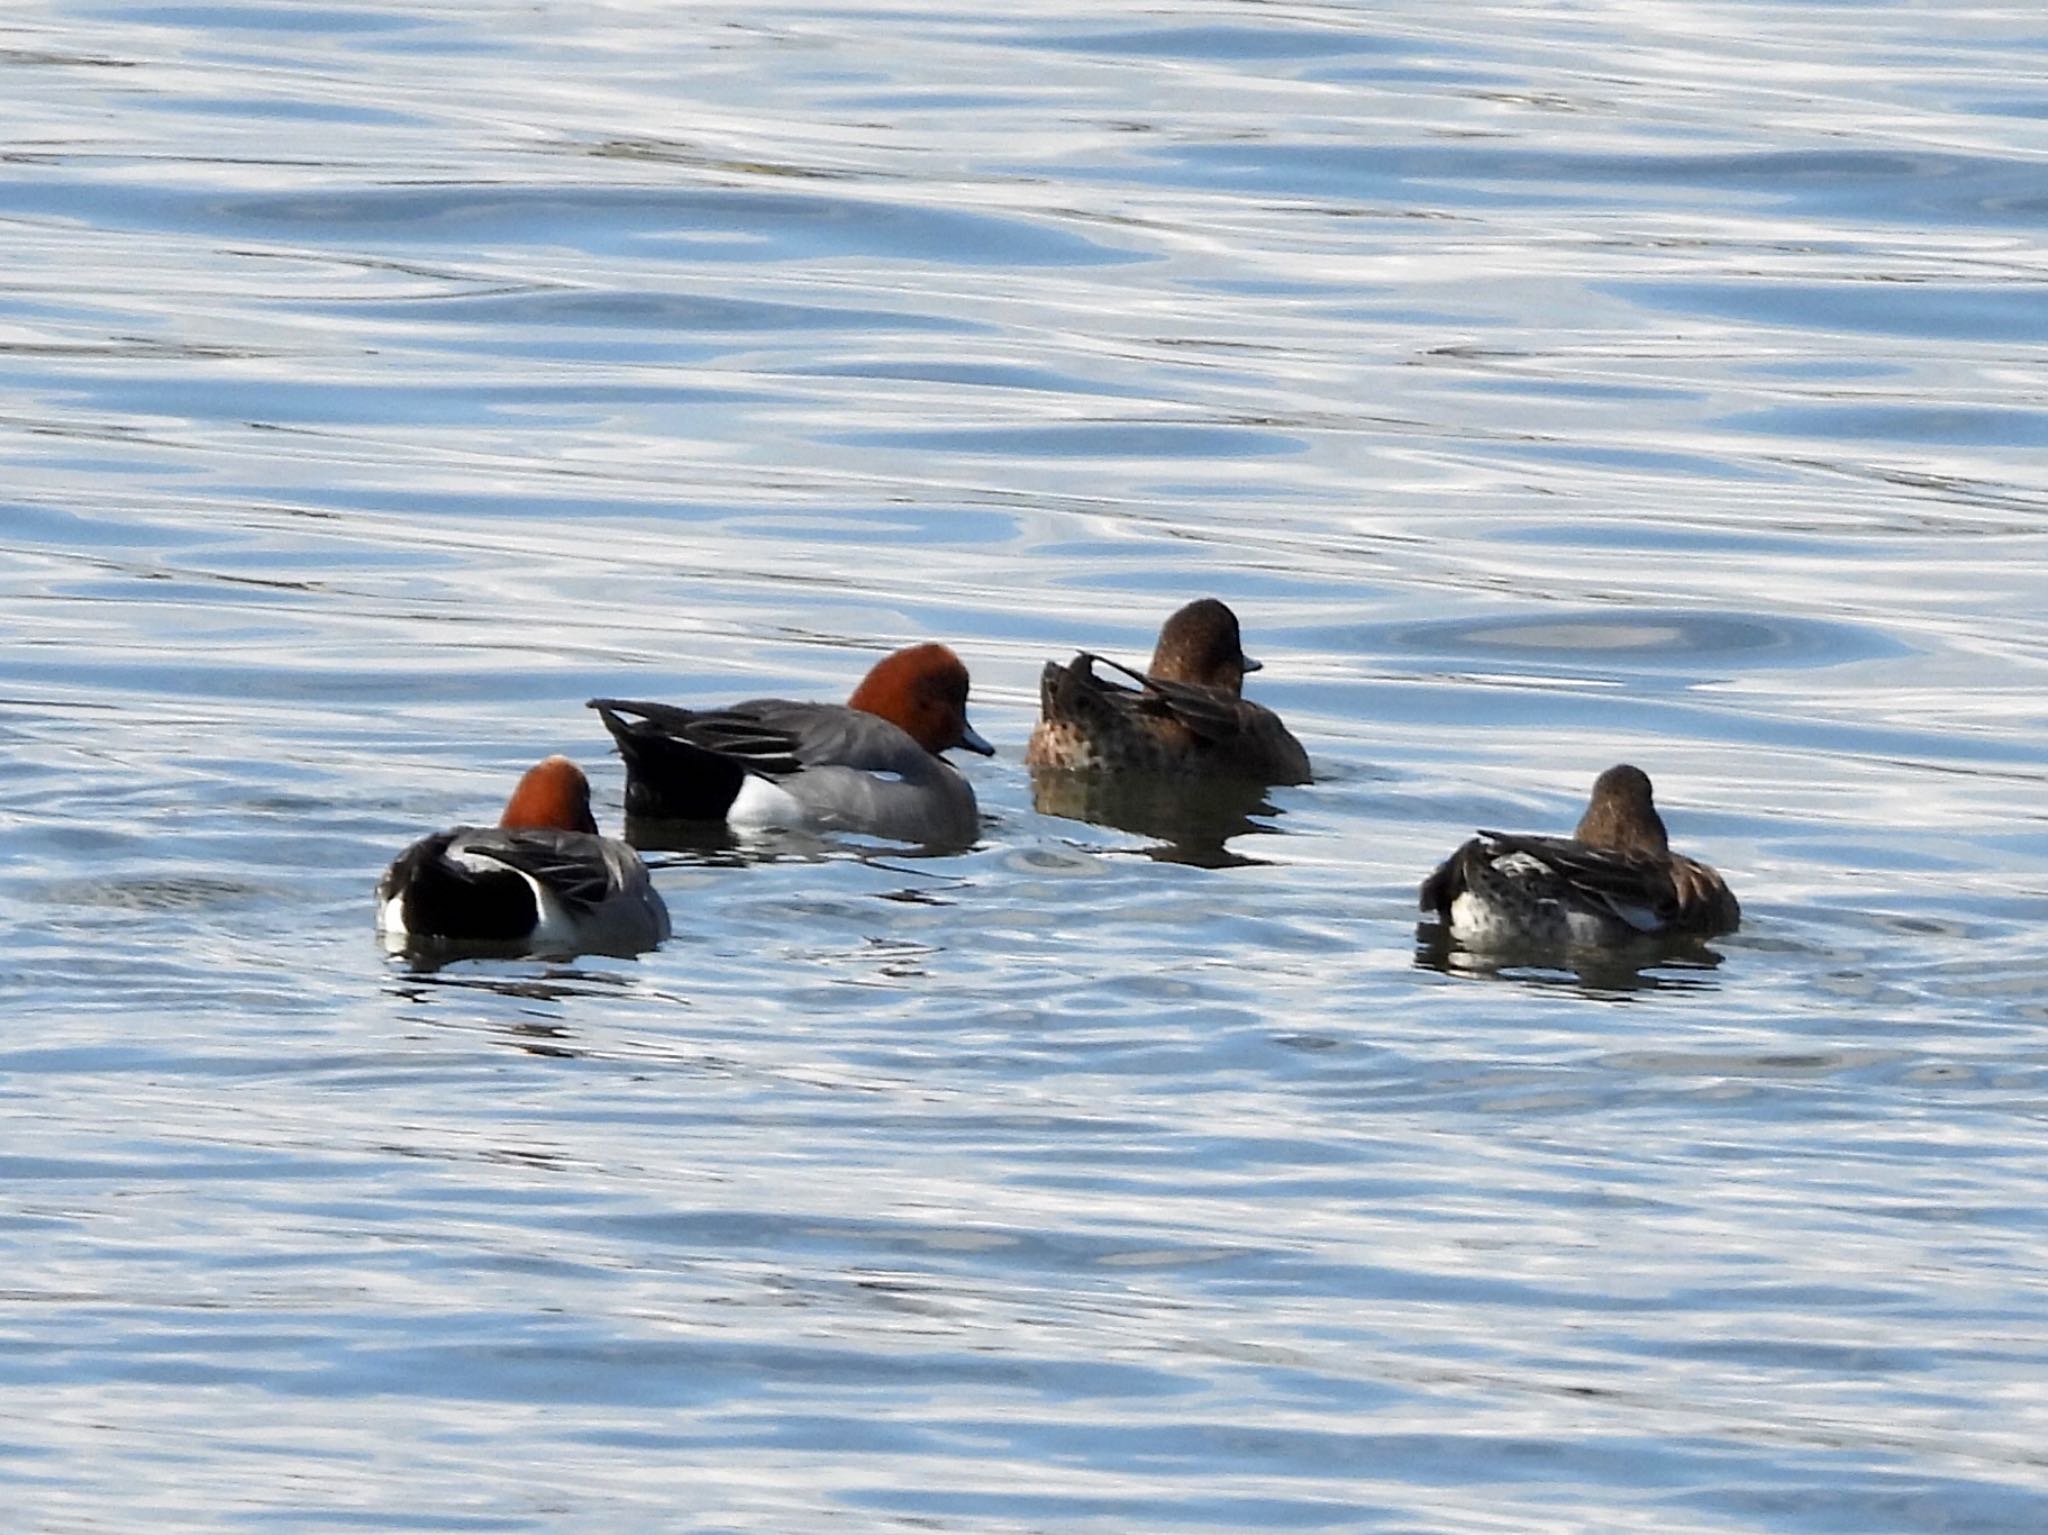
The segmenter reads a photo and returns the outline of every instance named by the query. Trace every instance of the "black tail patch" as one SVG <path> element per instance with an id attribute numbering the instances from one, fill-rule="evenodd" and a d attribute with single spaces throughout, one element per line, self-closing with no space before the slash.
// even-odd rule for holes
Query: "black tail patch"
<path id="1" fill-rule="evenodd" d="M 539 919 L 537 900 L 527 880 L 511 870 L 472 870 L 447 861 L 446 850 L 456 834 L 450 831 L 414 843 L 394 862 L 379 889 L 380 903 L 402 892 L 402 912 L 408 936 L 466 942 L 515 942 L 527 938 Z"/>
<path id="2" fill-rule="evenodd" d="M 737 761 L 678 737 L 653 718 L 626 719 L 623 713 L 648 714 L 650 707 L 610 698 L 590 701 L 617 744 L 626 772 L 625 811 L 629 817 L 663 820 L 723 821 L 744 784 L 746 771 Z"/>

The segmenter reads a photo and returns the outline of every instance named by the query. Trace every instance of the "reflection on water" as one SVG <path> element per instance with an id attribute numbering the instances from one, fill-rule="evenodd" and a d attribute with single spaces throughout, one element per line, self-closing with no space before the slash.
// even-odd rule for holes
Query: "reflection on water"
<path id="1" fill-rule="evenodd" d="M 756 834 L 744 834 L 725 823 L 628 816 L 624 819 L 624 840 L 643 853 L 679 854 L 673 861 L 687 867 L 738 868 L 751 859 L 816 858 L 827 856 L 833 845 L 829 840 L 795 829 L 768 829 Z"/>
<path id="2" fill-rule="evenodd" d="M 7 1111 L 0 1428 L 10 1530 L 373 1529 L 1227 1529 L 2036 1531 L 2048 1524 L 2039 1308 L 2047 662 L 2040 376 L 2044 33 L 2024 8 L 1755 3 L 1736 7 L 946 6 L 52 4 L 0 22 L 0 427 L 9 469 L 0 515 L 0 1094 Z M 587 762 L 609 827 L 621 787 L 587 697 L 841 697 L 864 655 L 933 635 L 962 652 L 997 759 L 963 764 L 986 814 L 978 844 L 942 855 L 840 840 L 639 827 L 677 931 L 639 960 L 392 962 L 371 933 L 371 886 L 394 847 L 500 800 L 508 771 L 557 750 Z M 1654 775 L 1677 837 L 1742 891 L 1743 931 L 1704 950 L 1518 957 L 1480 967 L 1415 929 L 1415 884 L 1472 826 L 1569 826 L 1595 771 L 1628 759 Z M 1316 783 L 1244 796 L 1029 777 L 1020 763 L 1046 655 L 1148 653 L 1160 614 L 1212 593 L 1247 615 L 1268 701 L 1312 751 Z"/>
<path id="3" fill-rule="evenodd" d="M 1725 963 L 1725 955 L 1695 938 L 1680 936 L 1646 936 L 1628 943 L 1593 949 L 1497 946 L 1481 951 L 1469 950 L 1451 938 L 1441 924 L 1432 920 L 1416 926 L 1415 964 L 1450 975 L 1482 976 L 1535 986 L 1565 985 L 1592 995 L 1615 995 L 1646 991 L 1699 991 L 1716 989 L 1715 981 L 1708 973 Z"/>
<path id="4" fill-rule="evenodd" d="M 1032 803 L 1041 814 L 1105 826 L 1150 839 L 1147 857 L 1204 868 L 1246 867 L 1265 862 L 1245 849 L 1226 845 L 1234 838 L 1273 834 L 1277 829 L 1270 821 L 1282 812 L 1268 800 L 1272 791 L 1260 784 L 1180 775 L 1122 774 L 1036 769 L 1031 774 Z"/>

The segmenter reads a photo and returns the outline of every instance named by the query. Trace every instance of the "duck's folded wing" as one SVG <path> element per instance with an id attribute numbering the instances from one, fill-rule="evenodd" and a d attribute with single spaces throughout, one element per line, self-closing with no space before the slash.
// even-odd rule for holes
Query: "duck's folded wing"
<path id="1" fill-rule="evenodd" d="M 1138 691 L 1094 674 L 1095 662 L 1116 665 L 1093 653 L 1079 652 L 1067 663 L 1047 662 L 1042 670 L 1040 688 L 1042 713 L 1047 720 L 1073 721 L 1114 716 L 1142 706 L 1145 696 Z"/>
<path id="2" fill-rule="evenodd" d="M 1681 908 L 1667 856 L 1599 848 L 1572 838 L 1480 831 L 1492 857 L 1520 854 L 1541 863 L 1589 908 L 1606 912 L 1637 931 L 1653 932 L 1679 919 Z"/>
<path id="3" fill-rule="evenodd" d="M 449 862 L 487 879 L 495 866 L 527 879 L 572 911 L 590 911 L 603 902 L 613 887 L 615 871 L 603 840 L 587 833 L 541 829 L 492 829 L 471 831 L 451 844 L 446 855 Z"/>
<path id="4" fill-rule="evenodd" d="M 1081 651 L 1064 668 L 1049 662 L 1047 669 L 1048 676 L 1057 673 L 1098 696 L 1133 701 L 1142 699 L 1141 691 L 1095 674 L 1094 668 L 1098 663 L 1131 677 L 1141 684 L 1146 682 L 1145 675 L 1096 653 Z"/>
<path id="5" fill-rule="evenodd" d="M 886 718 L 844 705 L 776 700 L 759 700 L 735 706 L 733 713 L 750 720 L 755 741 L 784 740 L 791 760 L 804 769 L 847 768 L 870 773 L 923 776 L 939 760 L 903 729 Z M 762 772 L 782 772 L 780 767 L 757 766 L 759 758 L 749 756 L 748 765 Z"/>
<path id="6" fill-rule="evenodd" d="M 775 700 L 758 700 L 718 710 L 694 710 L 661 703 L 613 699 L 593 699 L 588 706 L 596 709 L 631 765 L 704 771 L 712 767 L 694 754 L 721 759 L 736 769 L 776 777 L 795 773 L 804 766 L 797 736 L 771 719 L 768 710 L 805 708 Z"/>
<path id="7" fill-rule="evenodd" d="M 1096 678 L 1097 685 L 1120 693 L 1136 711 L 1169 716 L 1204 742 L 1221 745 L 1244 733 L 1246 712 L 1240 699 L 1226 689 L 1162 679 L 1086 651 L 1076 661 L 1100 662 L 1135 680 L 1142 690 L 1133 690 Z"/>

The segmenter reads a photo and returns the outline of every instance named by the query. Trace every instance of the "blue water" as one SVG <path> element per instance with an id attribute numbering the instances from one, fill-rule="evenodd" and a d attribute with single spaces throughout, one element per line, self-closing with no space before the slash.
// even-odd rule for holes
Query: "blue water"
<path id="1" fill-rule="evenodd" d="M 0 18 L 0 1127 L 0 1528 L 58 1535 L 156 1530 L 717 1531 L 2034 1532 L 2048 1526 L 2048 1047 L 2048 552 L 2043 228 L 2048 204 L 2048 29 L 2031 9 L 1839 3 L 1540 7 L 1026 0 L 1017 6 L 88 5 L 59 0 Z M 617 822 L 619 774 L 586 697 L 841 696 L 879 651 L 933 636 L 973 668 L 984 840 L 947 858 L 824 843 L 663 855 L 676 939 L 645 959 L 403 966 L 371 935 L 371 881 L 421 831 L 489 816 L 537 755 L 576 754 Z M 1042 811 L 1020 762 L 1042 662 L 1083 647 L 1136 661 L 1177 603 L 1226 597 L 1319 781 L 1273 792 L 1217 847 Z M 1417 939 L 1414 884 L 1475 825 L 1568 829 L 1595 772 L 1626 759 L 1651 771 L 1677 843 L 1727 872 L 1746 922 L 1707 953 L 1642 964 L 1470 969 Z"/>

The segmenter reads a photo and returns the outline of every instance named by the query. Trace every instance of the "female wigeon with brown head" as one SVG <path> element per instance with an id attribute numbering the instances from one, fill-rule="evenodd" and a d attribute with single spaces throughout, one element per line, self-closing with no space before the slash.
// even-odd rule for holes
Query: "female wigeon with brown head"
<path id="1" fill-rule="evenodd" d="M 590 701 L 616 741 L 627 768 L 626 808 L 629 818 L 834 829 L 911 842 L 964 846 L 979 833 L 978 809 L 972 787 L 940 754 L 955 747 L 990 756 L 994 749 L 974 731 L 967 718 L 968 672 L 955 653 L 940 643 L 923 643 L 896 651 L 875 664 L 844 705 L 767 698 L 704 711 L 651 702 L 604 699 Z"/>
<path id="2" fill-rule="evenodd" d="M 668 913 L 636 851 L 597 833 L 586 776 L 570 759 L 555 755 L 526 771 L 495 828 L 460 827 L 422 839 L 405 850 L 386 872 L 377 888 L 379 930 L 393 947 L 472 945 L 540 953 L 634 953 L 654 946 L 671 935 Z"/>
<path id="3" fill-rule="evenodd" d="M 1719 872 L 1672 850 L 1646 774 L 1630 764 L 1619 764 L 1598 775 L 1586 810 L 1571 838 L 1483 831 L 1454 852 L 1420 887 L 1420 907 L 1435 914 L 1449 936 L 1470 948 L 1534 947 L 1563 948 L 1610 945 L 1648 936 L 1704 937 L 1734 930 L 1740 922 L 1740 905 Z"/>
<path id="4" fill-rule="evenodd" d="M 1231 778 L 1269 784 L 1303 784 L 1312 778 L 1306 751 L 1271 710 L 1242 697 L 1243 677 L 1261 666 L 1243 653 L 1238 618 L 1225 603 L 1212 598 L 1189 602 L 1165 621 L 1150 665 L 1142 672 L 1085 651 L 1066 664 L 1048 663 L 1041 677 L 1041 718 L 1027 748 L 1025 763 L 1035 769 Z M 1134 688 L 1096 675 L 1098 662 L 1136 682 Z"/>

